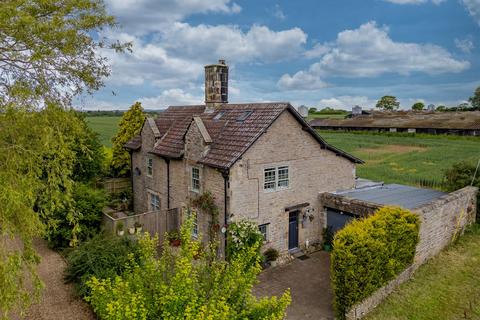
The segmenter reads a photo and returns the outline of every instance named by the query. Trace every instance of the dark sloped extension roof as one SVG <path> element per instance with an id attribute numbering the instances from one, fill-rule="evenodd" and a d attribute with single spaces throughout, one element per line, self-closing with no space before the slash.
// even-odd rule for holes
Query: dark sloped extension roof
<path id="1" fill-rule="evenodd" d="M 166 158 L 182 158 L 184 149 L 184 137 L 191 123 L 194 116 L 201 118 L 212 140 L 209 151 L 201 160 L 202 163 L 212 167 L 227 169 L 231 167 L 283 112 L 290 112 L 302 126 L 304 130 L 310 133 L 319 143 L 321 147 L 333 151 L 338 155 L 346 158 L 355 163 L 363 163 L 363 161 L 345 152 L 330 145 L 309 125 L 305 121 L 290 104 L 281 102 L 277 103 L 229 104 L 225 104 L 212 113 L 204 113 L 205 106 L 172 106 L 160 114 L 155 122 L 162 136 L 151 152 Z M 124 146 L 137 151 L 142 142 L 136 136 Z"/>

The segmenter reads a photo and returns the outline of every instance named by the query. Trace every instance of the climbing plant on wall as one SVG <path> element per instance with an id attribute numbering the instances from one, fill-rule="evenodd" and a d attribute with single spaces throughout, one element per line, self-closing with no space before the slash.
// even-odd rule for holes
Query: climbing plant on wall
<path id="1" fill-rule="evenodd" d="M 206 214 L 211 217 L 209 224 L 209 238 L 212 243 L 216 238 L 217 240 L 217 236 L 219 229 L 219 218 L 218 220 L 219 213 L 219 209 L 215 202 L 215 198 L 211 192 L 207 191 L 197 197 L 193 199 L 191 203 L 193 207 L 198 209 L 204 214 Z"/>

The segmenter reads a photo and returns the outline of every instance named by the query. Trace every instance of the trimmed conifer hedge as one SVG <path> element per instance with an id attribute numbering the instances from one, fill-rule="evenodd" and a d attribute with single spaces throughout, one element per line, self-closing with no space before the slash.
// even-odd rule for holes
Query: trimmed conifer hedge
<path id="1" fill-rule="evenodd" d="M 366 298 L 386 284 L 413 262 L 416 246 L 419 240 L 419 233 L 420 221 L 417 215 L 407 210 L 397 207 L 383 207 L 370 217 L 354 221 L 338 232 L 333 242 L 334 249 L 331 256 L 331 274 L 334 293 L 334 303 L 337 316 L 343 320 L 349 309 Z"/>

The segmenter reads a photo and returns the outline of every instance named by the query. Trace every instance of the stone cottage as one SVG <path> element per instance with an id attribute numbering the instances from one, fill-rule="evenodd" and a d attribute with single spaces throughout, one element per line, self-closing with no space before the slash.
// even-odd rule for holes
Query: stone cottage
<path id="1" fill-rule="evenodd" d="M 265 239 L 265 248 L 273 247 L 283 254 L 307 247 L 321 241 L 322 230 L 325 225 L 325 212 L 318 198 L 319 193 L 354 188 L 356 174 L 355 167 L 361 160 L 328 144 L 303 118 L 290 104 L 285 102 L 228 104 L 228 66 L 221 59 L 218 64 L 205 66 L 205 105 L 181 106 L 170 106 L 155 119 L 147 118 L 139 135 L 125 145 L 131 151 L 134 209 L 136 213 L 177 208 L 181 210 L 187 208 L 193 199 L 208 191 L 212 193 L 220 212 L 221 229 L 237 219 L 247 218 L 256 222 Z M 193 232 L 207 236 L 210 218 L 198 212 Z"/>

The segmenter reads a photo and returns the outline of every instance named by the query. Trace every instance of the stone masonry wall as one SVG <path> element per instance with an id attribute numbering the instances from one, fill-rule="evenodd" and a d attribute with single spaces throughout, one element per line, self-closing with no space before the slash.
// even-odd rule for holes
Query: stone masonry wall
<path id="1" fill-rule="evenodd" d="M 157 194 L 160 198 L 160 202 L 161 210 L 166 210 L 168 202 L 167 197 L 168 193 L 167 188 L 167 162 L 163 158 L 149 153 L 153 148 L 155 141 L 152 129 L 146 121 L 141 133 L 142 137 L 142 148 L 138 151 L 132 153 L 132 169 L 137 167 L 141 170 L 141 175 L 136 175 L 134 170 L 132 170 L 133 178 L 132 177 L 133 185 L 134 208 L 135 214 L 143 213 L 149 210 L 149 193 Z M 185 168 L 183 160 L 170 160 L 170 208 L 177 208 L 185 205 L 187 195 L 185 181 Z M 153 158 L 153 176 L 147 176 L 147 158 Z"/>
<path id="2" fill-rule="evenodd" d="M 188 202 L 205 192 L 211 192 L 215 199 L 215 203 L 219 210 L 218 222 L 220 226 L 223 226 L 224 216 L 224 180 L 220 171 L 216 169 L 197 163 L 207 151 L 209 147 L 205 142 L 195 121 L 193 121 L 185 137 L 185 164 L 184 168 L 185 176 L 184 185 L 188 187 L 187 196 Z M 198 216 L 198 228 L 204 242 L 208 241 L 208 234 L 211 217 L 199 211 Z M 192 167 L 198 168 L 200 172 L 200 190 L 197 192 L 192 189 L 191 173 Z M 220 246 L 220 252 L 223 252 L 223 238 L 219 232 Z"/>
<path id="3" fill-rule="evenodd" d="M 457 237 L 461 235 L 469 224 L 475 223 L 477 189 L 473 187 L 466 187 L 441 197 L 427 204 L 412 210 L 420 216 L 421 224 L 419 233 L 420 239 L 417 246 L 413 264 L 385 286 L 376 291 L 375 293 L 351 309 L 347 315 L 347 319 L 359 319 L 363 317 L 376 307 L 380 303 L 396 288 L 402 283 L 410 279 L 414 273 L 415 270 L 429 259 L 437 254 Z"/>
<path id="4" fill-rule="evenodd" d="M 264 248 L 272 247 L 283 253 L 288 252 L 288 230 L 289 214 L 284 208 L 304 203 L 310 203 L 305 209 L 310 209 L 313 214 L 313 220 L 303 219 L 300 213 L 299 225 L 299 246 L 304 248 L 308 239 L 309 244 L 321 241 L 322 230 L 325 223 L 325 214 L 318 197 L 318 192 L 331 192 L 344 189 L 353 188 L 355 181 L 355 165 L 348 160 L 328 150 L 322 149 L 316 140 L 307 132 L 303 130 L 301 126 L 288 111 L 285 111 L 230 170 L 230 212 L 233 220 L 244 218 L 253 219 L 258 225 L 268 223 L 268 241 Z M 275 167 L 289 165 L 289 188 L 276 191 L 264 191 L 264 169 L 268 167 Z"/>
<path id="5" fill-rule="evenodd" d="M 145 190 L 146 168 L 146 162 L 147 152 L 151 150 L 155 142 L 155 140 L 152 129 L 149 126 L 147 121 L 145 121 L 141 132 L 142 140 L 142 145 L 139 151 L 132 152 L 132 182 L 134 205 L 134 210 L 136 214 L 144 212 L 148 210 L 147 196 Z M 135 172 L 135 168 L 139 168 L 142 174 L 138 175 Z"/>
<path id="6" fill-rule="evenodd" d="M 372 202 L 370 202 L 354 199 L 350 199 L 340 195 L 329 193 L 320 193 L 320 199 L 322 203 L 325 207 L 330 207 L 342 211 L 351 213 L 360 217 L 366 217 L 373 214 L 377 210 L 383 206 Z"/>

